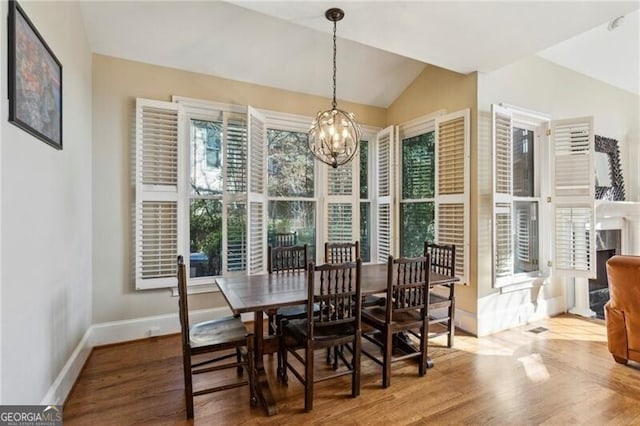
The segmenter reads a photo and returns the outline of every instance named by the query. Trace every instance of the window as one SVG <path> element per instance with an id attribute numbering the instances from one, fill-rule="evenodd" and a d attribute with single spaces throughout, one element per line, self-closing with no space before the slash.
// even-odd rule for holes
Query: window
<path id="1" fill-rule="evenodd" d="M 216 275 L 245 271 L 247 260 L 246 192 L 247 174 L 247 114 L 238 113 L 225 106 L 206 105 L 206 107 L 138 99 L 136 105 L 136 287 L 142 289 L 175 286 L 176 254 L 183 254 L 190 271 L 190 284 L 212 284 Z"/>
<path id="2" fill-rule="evenodd" d="M 540 263 L 543 250 L 539 240 L 542 210 L 540 203 L 542 191 L 549 186 L 543 178 L 541 159 L 547 151 L 544 146 L 549 120 L 541 116 L 523 111 L 494 106 L 494 261 L 495 287 L 517 283 L 543 274 Z"/>
<path id="3" fill-rule="evenodd" d="M 469 118 L 469 110 L 463 110 L 448 114 L 441 111 L 409 121 L 398 126 L 398 176 L 397 180 L 399 199 L 397 232 L 399 236 L 398 249 L 400 256 L 417 256 L 423 253 L 425 240 L 442 244 L 454 244 L 456 248 L 456 274 L 464 283 L 468 276 L 469 222 L 469 177 L 470 147 L 468 122 Z"/>
<path id="4" fill-rule="evenodd" d="M 269 244 L 274 244 L 275 234 L 297 232 L 297 244 L 309 244 L 309 257 L 315 260 L 316 226 L 316 206 L 314 186 L 315 182 L 314 165 L 314 159 L 307 147 L 307 133 L 269 128 L 267 132 L 268 147 L 267 151 L 268 171 L 268 234 Z"/>
<path id="5" fill-rule="evenodd" d="M 525 273 L 537 273 L 539 269 L 538 214 L 538 205 L 539 201 L 536 190 L 538 179 L 534 158 L 534 143 L 537 139 L 533 130 L 514 126 L 512 131 L 513 151 L 512 167 L 513 183 L 513 203 L 514 219 L 513 228 L 515 232 L 513 249 L 514 257 L 513 274 Z"/>
<path id="6" fill-rule="evenodd" d="M 595 177 L 591 160 L 594 150 L 593 119 L 589 117 L 553 121 L 545 115 L 515 107 L 492 105 L 493 139 L 493 229 L 494 287 L 500 287 L 548 274 L 548 264 L 553 267 L 554 273 L 587 278 L 593 276 L 595 263 L 594 224 Z M 543 233 L 554 237 L 541 239 Z M 541 200 L 546 198 L 544 205 Z"/>
<path id="7" fill-rule="evenodd" d="M 435 198 L 434 185 L 435 163 L 434 152 L 435 132 L 431 131 L 415 136 L 406 138 L 401 140 L 401 170 L 402 182 L 400 208 L 400 255 L 411 257 L 423 255 L 425 241 L 434 241 L 434 214 Z"/>
<path id="8" fill-rule="evenodd" d="M 183 254 L 190 270 L 189 284 L 212 284 L 216 275 L 266 273 L 267 246 L 276 233 L 297 232 L 297 243 L 309 245 L 311 258 L 315 259 L 326 241 L 345 242 L 360 239 L 362 260 L 385 262 L 390 254 L 397 255 L 400 231 L 396 227 L 402 221 L 403 254 L 414 254 L 427 238 L 459 246 L 460 277 L 466 277 L 468 234 L 468 110 L 426 120 L 429 128 L 413 134 L 402 133 L 392 126 L 362 139 L 358 160 L 336 169 L 320 166 L 308 151 L 306 130 L 311 118 L 177 97 L 173 103 L 140 99 L 136 100 L 136 129 L 135 172 L 136 194 L 135 229 L 136 289 L 172 287 L 176 285 L 176 254 Z M 406 166 L 403 175 L 396 170 L 398 157 Z M 398 150 L 397 134 L 403 134 L 403 151 Z M 396 200 L 395 193 L 402 195 L 402 204 Z M 402 189 L 398 187 L 400 179 L 405 183 Z"/>
<path id="9" fill-rule="evenodd" d="M 222 265 L 222 195 L 223 191 L 222 164 L 219 158 L 223 126 L 221 122 L 192 119 L 189 121 L 190 133 L 190 175 L 189 213 L 190 278 L 221 275 Z M 213 162 L 210 147 L 216 145 L 218 158 Z"/>
<path id="10" fill-rule="evenodd" d="M 370 171 L 370 145 L 368 140 L 361 140 L 359 149 L 360 197 L 360 255 L 362 262 L 371 262 L 371 225 L 372 221 L 371 214 L 370 183 L 369 179 L 372 174 Z"/>

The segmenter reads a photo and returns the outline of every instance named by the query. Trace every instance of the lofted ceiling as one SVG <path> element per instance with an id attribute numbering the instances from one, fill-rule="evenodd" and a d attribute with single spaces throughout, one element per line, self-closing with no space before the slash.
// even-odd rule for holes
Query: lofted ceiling
<path id="1" fill-rule="evenodd" d="M 533 54 L 639 95 L 640 32 L 638 24 L 640 1 L 617 2 L 613 1 L 359 1 L 335 2 L 313 1 L 194 1 L 86 1 L 81 5 L 91 49 L 96 53 L 321 96 L 331 97 L 332 24 L 324 16 L 325 9 L 341 6 L 347 16 L 338 23 L 337 94 L 339 99 L 382 107 L 388 107 L 420 73 L 428 63 L 465 74 L 473 71 L 488 72 Z M 613 18 L 625 15 L 624 23 L 614 31 L 607 31 L 607 25 Z"/>

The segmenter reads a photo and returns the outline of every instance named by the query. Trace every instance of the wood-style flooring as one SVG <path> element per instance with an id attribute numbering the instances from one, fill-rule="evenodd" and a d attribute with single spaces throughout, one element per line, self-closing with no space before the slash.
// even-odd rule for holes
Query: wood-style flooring
<path id="1" fill-rule="evenodd" d="M 482 338 L 456 334 L 454 349 L 434 347 L 445 342 L 445 337 L 435 339 L 430 349 L 435 365 L 424 378 L 417 377 L 417 365 L 410 360 L 394 364 L 390 388 L 382 389 L 380 368 L 363 356 L 361 396 L 350 398 L 350 377 L 316 383 L 313 412 L 304 414 L 303 388 L 291 374 L 288 387 L 277 383 L 274 374 L 276 355 L 265 357 L 270 381 L 279 409 L 278 415 L 267 418 L 260 407 L 249 407 L 247 386 L 195 398 L 195 420 L 186 421 L 180 340 L 178 335 L 160 337 L 94 349 L 64 407 L 64 425 L 121 425 L 138 424 L 161 425 L 204 424 L 216 425 L 271 424 L 358 424 L 365 425 L 450 424 L 529 425 L 548 424 L 623 425 L 640 424 L 640 363 L 623 366 L 615 363 L 607 350 L 605 322 L 564 315 Z M 322 350 L 316 359 L 319 370 L 326 367 Z M 548 329 L 537 333 L 530 331 L 538 327 Z"/>

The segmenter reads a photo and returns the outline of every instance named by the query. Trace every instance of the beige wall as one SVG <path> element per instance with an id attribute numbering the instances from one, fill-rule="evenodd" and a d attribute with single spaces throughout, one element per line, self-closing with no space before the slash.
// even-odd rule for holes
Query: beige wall
<path id="1" fill-rule="evenodd" d="M 286 91 L 204 75 L 98 55 L 93 55 L 93 143 L 94 147 L 93 216 L 94 229 L 93 272 L 93 322 L 98 323 L 136 318 L 177 312 L 177 299 L 170 296 L 169 290 L 134 291 L 133 271 L 132 230 L 133 192 L 131 170 L 132 143 L 131 138 L 133 111 L 136 97 L 170 101 L 172 95 L 176 95 L 241 105 L 249 105 L 263 109 L 314 116 L 320 110 L 330 106 L 331 99 Z M 339 102 L 340 106 L 355 113 L 360 123 L 380 127 L 385 126 L 386 110 L 347 102 Z M 192 297 L 190 308 L 194 309 L 227 305 L 218 292 Z"/>
<path id="2" fill-rule="evenodd" d="M 475 111 L 477 87 L 477 78 L 476 73 L 464 75 L 431 65 L 427 65 L 423 71 L 387 109 L 387 125 L 396 125 L 441 109 L 446 109 L 448 113 L 471 107 L 472 117 Z"/>
<path id="3" fill-rule="evenodd" d="M 471 165 L 470 176 L 475 176 L 477 157 L 476 142 L 477 138 L 476 125 L 476 113 L 477 73 L 464 75 L 453 72 L 428 64 L 425 69 L 389 107 L 387 113 L 387 125 L 396 125 L 424 115 L 443 109 L 449 113 L 468 108 L 471 112 L 470 128 L 471 142 Z M 472 314 L 477 311 L 476 268 L 476 220 L 473 214 L 477 202 L 475 180 L 471 178 L 471 210 L 472 214 L 470 222 L 470 261 L 469 282 L 467 286 L 460 286 L 456 291 L 456 302 L 457 308 Z"/>

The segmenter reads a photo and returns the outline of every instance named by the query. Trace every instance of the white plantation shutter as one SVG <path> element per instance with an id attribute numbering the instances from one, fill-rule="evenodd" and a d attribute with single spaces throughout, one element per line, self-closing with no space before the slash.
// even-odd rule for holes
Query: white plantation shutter
<path id="1" fill-rule="evenodd" d="M 223 216 L 223 228 L 227 231 L 223 233 L 225 252 L 224 272 L 246 271 L 247 257 L 247 211 L 246 207 L 248 174 L 247 161 L 247 120 L 245 114 L 223 113 L 223 126 L 225 146 L 223 167 L 225 179 L 224 188 L 224 205 L 226 210 Z"/>
<path id="2" fill-rule="evenodd" d="M 595 177 L 593 165 L 594 150 L 593 117 L 579 118 L 551 122 L 554 188 L 555 251 L 554 270 L 562 274 L 577 277 L 595 278 L 595 244 L 594 240 L 595 220 Z"/>
<path id="3" fill-rule="evenodd" d="M 469 108 L 436 118 L 436 138 L 435 142 L 436 158 L 435 195 L 436 205 L 435 209 L 436 241 L 441 244 L 456 244 L 456 274 L 462 282 L 466 282 L 468 278 L 469 250 L 469 210 L 470 185 L 469 176 L 470 159 Z"/>
<path id="4" fill-rule="evenodd" d="M 178 189 L 182 181 L 178 168 L 179 161 L 178 138 L 182 126 L 179 117 L 180 106 L 172 103 L 140 99 L 136 99 L 135 134 L 135 162 L 134 167 L 136 192 L 135 207 L 135 277 L 136 289 L 146 289 L 176 286 L 176 258 L 182 241 L 178 228 L 182 213 L 179 207 Z"/>
<path id="5" fill-rule="evenodd" d="M 506 108 L 496 105 L 492 105 L 492 114 L 493 180 L 493 256 L 494 262 L 493 269 L 495 286 L 499 288 L 502 279 L 513 276 L 513 244 L 512 213 L 513 169 L 512 162 L 513 158 L 512 153 L 512 132 L 513 120 L 511 111 Z"/>
<path id="6" fill-rule="evenodd" d="M 394 151 L 393 147 L 394 135 L 394 127 L 391 126 L 380 131 L 376 136 L 377 154 L 377 159 L 376 163 L 377 171 L 377 179 L 375 187 L 376 208 L 375 217 L 375 221 L 377 229 L 377 261 L 381 263 L 387 263 L 389 255 L 394 254 L 394 250 L 392 237 L 394 232 L 393 225 L 394 179 Z"/>
<path id="7" fill-rule="evenodd" d="M 257 274 L 266 272 L 267 239 L 266 234 L 266 149 L 267 145 L 265 119 L 259 112 L 248 106 L 248 142 L 249 146 L 247 167 L 248 173 L 248 207 L 247 211 L 248 229 L 247 239 L 249 243 L 247 274 Z"/>
<path id="8" fill-rule="evenodd" d="M 357 193 L 358 195 L 358 174 L 355 168 L 358 163 L 357 158 L 351 162 L 337 168 L 327 167 L 327 196 L 326 221 L 327 237 L 326 241 L 331 242 L 352 242 L 358 239 L 359 231 L 359 213 Z"/>

